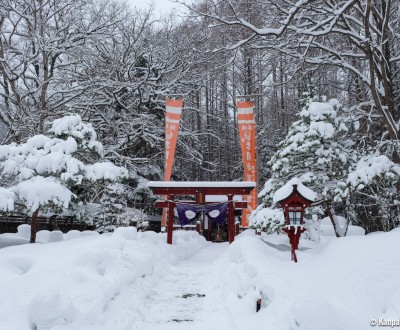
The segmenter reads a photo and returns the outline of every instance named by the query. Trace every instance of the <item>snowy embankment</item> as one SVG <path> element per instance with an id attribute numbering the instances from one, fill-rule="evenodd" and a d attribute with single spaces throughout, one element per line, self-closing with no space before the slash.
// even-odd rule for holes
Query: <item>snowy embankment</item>
<path id="1" fill-rule="evenodd" d="M 290 247 L 286 235 L 255 236 L 253 230 L 248 230 L 237 237 L 233 245 L 208 243 L 195 232 L 174 231 L 174 246 L 167 245 L 165 235 L 151 232 L 137 233 L 131 228 L 120 228 L 112 235 L 96 235 L 72 233 L 64 237 L 68 240 L 60 242 L 9 247 L 0 250 L 0 329 L 26 330 L 67 329 L 103 330 L 126 329 L 189 329 L 193 330 L 250 329 L 285 330 L 293 329 L 316 330 L 367 330 L 371 319 L 398 319 L 400 314 L 400 251 L 397 247 L 400 239 L 400 230 L 373 235 L 343 237 L 322 237 L 320 244 L 301 239 L 297 265 L 290 260 Z M 261 311 L 256 312 L 256 301 L 262 299 Z"/>
<path id="2" fill-rule="evenodd" d="M 230 247 L 227 254 L 220 261 L 217 271 L 225 280 L 219 287 L 226 300 L 237 329 L 259 328 L 259 324 L 269 330 L 303 329 L 310 330 L 318 329 L 331 330 L 345 329 L 354 330 L 369 329 L 371 319 L 399 319 L 400 311 L 400 249 L 398 249 L 400 238 L 400 229 L 391 232 L 373 235 L 338 238 L 325 238 L 319 245 L 302 239 L 297 255 L 299 260 L 298 264 L 291 262 L 287 236 L 266 236 L 262 238 L 252 235 L 250 231 L 243 233 Z M 258 313 L 254 312 L 258 298 L 262 298 L 262 308 Z"/>
<path id="3" fill-rule="evenodd" d="M 111 235 L 97 235 L 89 232 L 74 239 L 77 233 L 66 235 L 66 241 L 44 244 L 29 244 L 5 248 L 0 250 L 0 320 L 0 329 L 36 329 L 40 330 L 56 328 L 84 329 L 94 325 L 111 302 L 136 282 L 148 280 L 145 278 L 155 276 L 167 265 L 175 264 L 197 252 L 208 243 L 195 232 L 175 232 L 173 246 L 167 245 L 165 235 L 152 232 L 136 233 L 136 228 L 120 228 Z M 139 296 L 143 294 L 139 284 L 135 293 Z M 116 314 L 116 318 L 121 316 Z M 136 299 L 133 295 L 132 300 Z"/>

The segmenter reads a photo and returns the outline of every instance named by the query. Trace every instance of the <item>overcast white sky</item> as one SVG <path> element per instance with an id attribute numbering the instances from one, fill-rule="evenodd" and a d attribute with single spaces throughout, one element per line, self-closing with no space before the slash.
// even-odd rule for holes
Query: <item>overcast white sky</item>
<path id="1" fill-rule="evenodd" d="M 155 3 L 156 11 L 161 13 L 164 12 L 170 12 L 172 9 L 181 7 L 180 6 L 179 4 L 173 3 L 168 0 L 129 0 L 129 2 L 132 6 L 136 6 L 138 8 L 142 8 L 151 3 Z"/>

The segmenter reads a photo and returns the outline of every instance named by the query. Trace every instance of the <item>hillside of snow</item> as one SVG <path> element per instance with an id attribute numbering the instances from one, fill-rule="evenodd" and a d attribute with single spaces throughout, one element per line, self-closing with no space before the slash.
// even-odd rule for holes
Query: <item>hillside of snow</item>
<path id="1" fill-rule="evenodd" d="M 291 262 L 288 242 L 285 236 L 266 236 L 261 239 L 252 235 L 242 235 L 228 250 L 223 262 L 219 265 L 222 276 L 232 274 L 232 280 L 221 288 L 230 302 L 229 307 L 238 329 L 245 329 L 247 324 L 264 324 L 266 329 L 321 329 L 328 330 L 349 329 L 369 329 L 371 319 L 399 319 L 400 311 L 400 251 L 398 247 L 400 236 L 400 230 L 374 235 L 337 238 L 324 238 L 323 242 L 318 244 L 303 240 L 300 244 L 300 251 L 297 251 L 298 263 Z M 254 313 L 255 298 L 262 298 L 263 306 L 259 313 Z"/>
<path id="2" fill-rule="evenodd" d="M 167 245 L 165 235 L 151 232 L 137 233 L 134 228 L 121 228 L 111 235 L 65 235 L 63 241 L 41 244 L 27 244 L 0 249 L 0 329 L 30 330 L 65 329 L 249 329 L 308 329 L 313 330 L 368 329 L 372 318 L 397 319 L 400 314 L 400 251 L 397 247 L 400 237 L 400 230 L 373 235 L 338 238 L 324 236 L 319 244 L 301 239 L 297 265 L 290 260 L 290 249 L 287 236 L 281 235 L 255 236 L 252 229 L 242 233 L 232 245 L 207 242 L 195 232 L 174 231 L 174 246 Z M 256 301 L 262 298 L 261 310 L 256 313 Z"/>

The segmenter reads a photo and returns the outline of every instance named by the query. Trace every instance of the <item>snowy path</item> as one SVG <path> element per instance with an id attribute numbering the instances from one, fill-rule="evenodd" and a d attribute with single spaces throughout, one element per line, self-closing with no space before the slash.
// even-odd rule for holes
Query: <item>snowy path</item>
<path id="1" fill-rule="evenodd" d="M 217 278 L 213 266 L 218 258 L 227 248 L 227 244 L 212 244 L 208 245 L 192 257 L 176 265 L 166 267 L 158 278 L 149 277 L 137 281 L 127 290 L 112 301 L 105 312 L 102 325 L 97 325 L 102 329 L 127 329 L 156 330 L 161 329 L 166 330 L 171 329 L 236 329 L 230 320 L 229 314 L 226 309 L 222 296 L 218 294 L 218 287 Z M 106 314 L 113 315 L 112 319 L 108 318 Z M 114 315 L 119 315 L 117 320 Z"/>
<path id="2" fill-rule="evenodd" d="M 208 243 L 196 233 L 177 231 L 175 245 L 166 245 L 164 234 L 143 233 L 131 239 L 124 238 L 132 229 L 122 227 L 112 235 L 85 236 L 55 243 L 29 244 L 0 249 L 0 284 L 0 326 L 0 330 L 174 330 L 234 330 L 251 329 L 286 330 L 292 329 L 325 330 L 366 330 L 372 319 L 396 320 L 400 314 L 400 266 L 400 249 L 396 249 L 400 238 L 400 230 L 374 235 L 324 239 L 319 244 L 305 240 L 300 243 L 304 249 L 299 251 L 297 264 L 290 261 L 290 252 L 283 249 L 289 240 L 281 234 L 259 238 L 251 231 L 243 232 L 233 245 Z M 256 313 L 256 301 L 262 297 L 262 308 Z"/>

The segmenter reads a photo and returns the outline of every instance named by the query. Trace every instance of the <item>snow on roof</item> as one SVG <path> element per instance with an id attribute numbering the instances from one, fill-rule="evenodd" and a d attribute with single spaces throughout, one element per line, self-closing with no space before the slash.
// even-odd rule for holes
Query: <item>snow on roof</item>
<path id="1" fill-rule="evenodd" d="M 293 185 L 297 185 L 297 190 L 302 196 L 311 201 L 315 201 L 317 198 L 317 196 L 315 192 L 303 185 L 301 181 L 296 177 L 294 178 L 293 178 L 289 181 L 282 187 L 276 191 L 273 198 L 273 202 L 276 203 L 285 199 L 290 196 L 291 193 L 292 195 L 293 189 Z"/>
<path id="2" fill-rule="evenodd" d="M 227 195 L 206 195 L 205 198 L 206 202 L 227 202 L 228 200 L 228 199 Z M 242 202 L 243 200 L 243 199 L 242 195 L 234 195 L 233 198 L 234 201 L 238 202 Z"/>
<path id="3" fill-rule="evenodd" d="M 185 181 L 181 182 L 173 181 L 148 181 L 148 188 L 154 187 L 161 188 L 186 188 L 190 187 L 209 188 L 216 188 L 220 187 L 225 188 L 243 188 L 247 187 L 254 188 L 256 185 L 256 183 L 251 181 L 234 182 L 228 181 L 215 182 L 199 181 Z"/>

